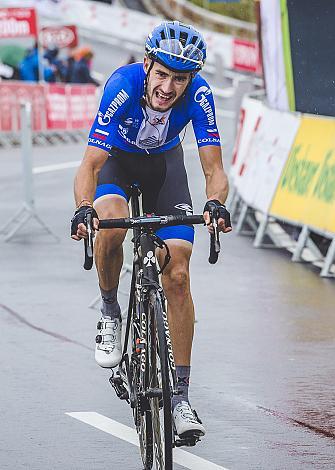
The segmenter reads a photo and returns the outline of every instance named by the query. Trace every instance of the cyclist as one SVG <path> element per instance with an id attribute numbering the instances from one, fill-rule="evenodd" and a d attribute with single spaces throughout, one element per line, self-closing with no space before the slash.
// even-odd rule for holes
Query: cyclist
<path id="1" fill-rule="evenodd" d="M 124 66 L 115 71 L 106 83 L 98 112 L 90 132 L 86 152 L 75 179 L 75 197 L 77 208 L 73 217 L 71 231 L 73 239 L 79 240 L 87 236 L 84 220 L 87 213 L 93 213 L 94 228 L 98 229 L 98 218 L 119 218 L 129 216 L 128 207 L 130 185 L 137 181 L 141 186 L 144 211 L 160 215 L 192 213 L 192 205 L 179 135 L 188 122 L 192 121 L 206 183 L 207 202 L 204 209 L 205 219 L 209 222 L 208 209 L 210 200 L 220 213 L 219 231 L 230 232 L 229 215 L 224 205 L 228 191 L 228 181 L 223 168 L 219 135 L 216 123 L 213 97 L 209 85 L 198 73 L 203 67 L 206 57 L 206 45 L 202 35 L 191 26 L 175 21 L 166 21 L 157 26 L 146 39 L 144 63 L 136 63 Z M 165 241 L 171 251 L 171 260 L 161 277 L 168 304 L 168 312 L 179 386 L 182 394 L 173 397 L 173 414 L 176 431 L 179 437 L 194 431 L 204 435 L 205 430 L 190 406 L 188 395 L 191 353 L 194 328 L 194 309 L 190 289 L 189 264 L 194 236 L 193 226 L 178 226 L 158 229 L 157 235 Z M 108 368 L 116 367 L 121 358 L 121 318 L 117 295 L 119 276 L 123 260 L 122 245 L 126 231 L 119 229 L 98 232 L 95 244 L 95 259 L 102 299 L 102 316 L 98 324 L 100 342 L 96 344 L 95 359 L 100 366 Z"/>

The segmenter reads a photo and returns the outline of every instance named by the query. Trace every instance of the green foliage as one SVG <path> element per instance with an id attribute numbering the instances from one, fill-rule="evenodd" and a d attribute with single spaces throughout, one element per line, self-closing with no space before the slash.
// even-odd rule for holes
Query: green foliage
<path id="1" fill-rule="evenodd" d="M 214 12 L 227 16 L 251 22 L 256 22 L 255 13 L 255 0 L 241 0 L 237 3 L 211 3 L 206 0 L 190 0 L 190 2 Z"/>

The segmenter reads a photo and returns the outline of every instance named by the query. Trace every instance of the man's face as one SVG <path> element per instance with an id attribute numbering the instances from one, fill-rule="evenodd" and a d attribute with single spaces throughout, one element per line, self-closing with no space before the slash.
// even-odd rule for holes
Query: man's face
<path id="1" fill-rule="evenodd" d="M 146 96 L 146 102 L 151 109 L 162 112 L 166 111 L 172 107 L 178 99 L 184 92 L 191 78 L 191 72 L 174 72 L 156 62 L 155 62 L 149 74 Z M 144 60 L 144 69 L 147 74 L 152 60 L 145 57 Z"/>

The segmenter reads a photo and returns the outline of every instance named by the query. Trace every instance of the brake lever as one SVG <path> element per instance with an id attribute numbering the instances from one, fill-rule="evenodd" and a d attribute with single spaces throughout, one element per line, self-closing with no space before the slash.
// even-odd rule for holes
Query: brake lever
<path id="1" fill-rule="evenodd" d="M 85 257 L 84 264 L 83 266 L 85 270 L 89 270 L 92 268 L 93 264 L 93 248 L 94 232 L 92 229 L 92 224 L 93 222 L 91 213 L 88 213 L 86 219 L 86 225 L 88 237 L 84 239 L 84 245 Z"/>
<path id="2" fill-rule="evenodd" d="M 218 221 L 218 214 L 211 211 L 210 210 L 209 216 L 210 214 L 210 219 L 213 227 L 214 233 L 210 233 L 210 254 L 208 260 L 210 264 L 214 264 L 217 262 L 219 253 L 220 253 L 220 242 L 219 238 Z"/>

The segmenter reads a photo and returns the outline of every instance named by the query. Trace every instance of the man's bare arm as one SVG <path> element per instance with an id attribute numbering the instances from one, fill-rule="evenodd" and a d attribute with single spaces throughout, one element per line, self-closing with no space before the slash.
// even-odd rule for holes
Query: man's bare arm
<path id="1" fill-rule="evenodd" d="M 228 179 L 223 167 L 221 148 L 217 146 L 205 146 L 199 148 L 199 153 L 204 174 L 206 181 L 206 191 L 207 199 L 210 200 L 214 199 L 219 200 L 223 205 L 228 195 L 229 188 Z"/>
<path id="2" fill-rule="evenodd" d="M 108 157 L 108 152 L 93 146 L 88 146 L 83 159 L 75 177 L 74 187 L 74 191 L 76 206 L 77 207 L 84 205 L 92 204 L 94 196 L 96 190 L 98 174 Z"/>
<path id="3" fill-rule="evenodd" d="M 77 209 L 84 206 L 92 206 L 97 184 L 98 174 L 108 157 L 108 152 L 92 146 L 88 146 L 85 153 L 83 160 L 76 174 L 74 185 L 74 192 L 76 205 Z M 72 234 L 72 238 L 78 241 L 83 238 L 87 238 L 87 232 L 85 224 L 79 223 L 76 233 Z M 93 218 L 93 226 L 97 231 L 99 222 L 97 218 Z"/>

